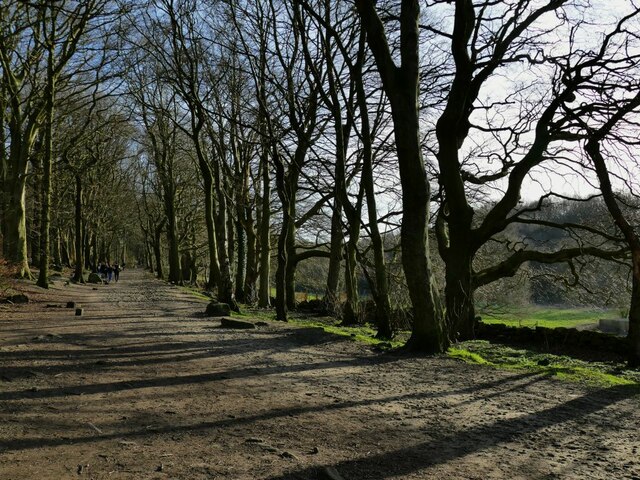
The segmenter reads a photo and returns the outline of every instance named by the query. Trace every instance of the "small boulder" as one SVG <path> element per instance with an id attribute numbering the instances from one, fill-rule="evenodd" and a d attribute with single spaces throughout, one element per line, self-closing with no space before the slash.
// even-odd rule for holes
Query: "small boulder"
<path id="1" fill-rule="evenodd" d="M 223 303 L 212 302 L 207 305 L 205 313 L 209 316 L 220 317 L 229 316 L 231 312 L 230 305 Z"/>
<path id="2" fill-rule="evenodd" d="M 76 303 L 72 301 L 70 301 L 66 303 L 66 308 L 72 308 L 70 309 L 76 308 Z"/>
<path id="3" fill-rule="evenodd" d="M 298 457 L 292 453 L 287 451 L 285 451 L 280 454 L 281 459 L 282 458 L 290 459 L 297 460 L 298 460 Z"/>
<path id="4" fill-rule="evenodd" d="M 75 313 L 76 316 L 82 316 L 83 312 L 83 309 L 81 308 L 76 308 Z"/>
<path id="5" fill-rule="evenodd" d="M 220 319 L 222 328 L 243 329 L 255 329 L 256 325 L 251 322 L 240 320 L 229 317 L 223 317 Z"/>
<path id="6" fill-rule="evenodd" d="M 7 303 L 16 304 L 24 304 L 29 303 L 29 299 L 26 295 L 22 294 L 16 294 L 10 296 L 6 298 L 5 302 Z"/>
<path id="7" fill-rule="evenodd" d="M 86 282 L 93 284 L 101 284 L 104 282 L 103 281 L 99 274 L 93 272 L 89 274 L 89 276 Z"/>

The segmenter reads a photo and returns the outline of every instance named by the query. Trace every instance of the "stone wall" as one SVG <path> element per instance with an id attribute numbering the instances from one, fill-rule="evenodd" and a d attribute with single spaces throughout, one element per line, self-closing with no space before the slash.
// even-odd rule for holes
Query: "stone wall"
<path id="1" fill-rule="evenodd" d="M 628 349 L 626 338 L 589 330 L 578 330 L 574 328 L 515 327 L 498 324 L 487 324 L 480 322 L 477 329 L 477 335 L 478 339 L 494 340 L 509 343 L 533 344 L 544 349 L 560 351 L 572 349 L 589 350 L 596 352 L 609 353 L 618 356 L 625 356 Z"/>

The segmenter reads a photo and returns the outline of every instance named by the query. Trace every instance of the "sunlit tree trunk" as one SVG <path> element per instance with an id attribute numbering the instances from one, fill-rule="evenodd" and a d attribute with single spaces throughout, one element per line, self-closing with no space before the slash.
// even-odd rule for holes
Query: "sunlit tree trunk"
<path id="1" fill-rule="evenodd" d="M 271 254 L 271 215 L 270 208 L 271 180 L 269 172 L 268 148 L 262 144 L 261 165 L 262 195 L 260 209 L 259 236 L 260 253 L 258 306 L 262 308 L 269 307 L 271 294 L 270 290 Z"/>
<path id="2" fill-rule="evenodd" d="M 396 66 L 391 55 L 383 25 L 376 11 L 375 0 L 356 0 L 356 6 L 361 17 L 363 26 L 367 33 L 367 40 L 375 58 L 385 91 L 390 101 L 394 126 L 394 132 L 402 190 L 402 217 L 401 236 L 402 262 L 413 309 L 413 323 L 412 334 L 407 344 L 409 348 L 430 353 L 443 352 L 449 346 L 438 292 L 434 282 L 428 245 L 430 188 L 425 169 L 420 142 L 420 127 L 418 113 L 419 63 L 419 2 L 415 0 L 402 0 L 400 19 L 400 45 L 401 67 Z"/>
<path id="3" fill-rule="evenodd" d="M 46 115 L 44 122 L 43 162 L 42 163 L 42 205 L 40 225 L 40 270 L 37 285 L 43 288 L 48 288 L 49 280 L 50 246 L 51 205 L 52 193 L 52 180 L 51 180 L 53 156 L 53 130 L 55 95 L 56 84 L 54 74 L 54 47 L 53 42 L 55 38 L 55 19 L 53 23 L 50 42 L 48 46 L 47 79 L 47 85 L 45 91 L 45 99 L 46 105 L 45 109 Z"/>

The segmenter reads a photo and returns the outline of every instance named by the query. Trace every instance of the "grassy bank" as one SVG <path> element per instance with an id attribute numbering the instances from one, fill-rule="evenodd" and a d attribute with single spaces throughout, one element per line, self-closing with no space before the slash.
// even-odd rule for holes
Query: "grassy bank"
<path id="1" fill-rule="evenodd" d="M 597 362 L 580 360 L 568 356 L 551 354 L 523 348 L 516 348 L 481 340 L 460 342 L 448 350 L 448 355 L 466 362 L 504 369 L 513 370 L 520 370 L 549 375 L 563 380 L 574 381 L 600 387 L 623 385 L 637 385 L 640 389 L 640 371 L 627 369 L 624 364 L 617 362 Z"/>
<path id="2" fill-rule="evenodd" d="M 599 319 L 604 318 L 615 318 L 620 316 L 620 313 L 613 310 L 586 308 L 568 308 L 556 307 L 529 306 L 525 307 L 510 307 L 508 312 L 482 316 L 482 321 L 486 323 L 498 323 L 510 326 L 520 326 L 533 327 L 538 326 L 550 328 L 555 328 L 559 327 L 572 328 L 579 326 L 597 324 Z"/>
<path id="3" fill-rule="evenodd" d="M 615 362 L 597 362 L 581 360 L 562 355 L 555 355 L 526 348 L 516 348 L 481 340 L 460 342 L 448 350 L 447 355 L 466 362 L 484 365 L 490 368 L 527 371 L 560 379 L 601 387 L 621 385 L 636 385 L 640 389 L 640 371 L 626 369 L 623 363 Z M 506 313 L 482 320 L 488 323 L 501 323 L 513 326 L 573 327 L 597 322 L 601 318 L 617 316 L 615 312 L 596 309 L 574 308 L 529 307 L 519 309 L 513 313 Z M 297 312 L 290 312 L 289 324 L 305 327 L 320 327 L 329 333 L 346 337 L 356 341 L 370 345 L 380 350 L 393 350 L 401 347 L 409 336 L 409 332 L 402 332 L 391 341 L 375 338 L 376 328 L 371 325 L 363 325 L 352 327 L 341 326 L 339 320 L 329 317 L 313 317 Z M 242 307 L 242 313 L 232 312 L 232 316 L 237 318 L 272 321 L 274 317 L 273 311 Z M 201 298 L 205 297 L 199 292 L 185 288 L 184 290 Z"/>

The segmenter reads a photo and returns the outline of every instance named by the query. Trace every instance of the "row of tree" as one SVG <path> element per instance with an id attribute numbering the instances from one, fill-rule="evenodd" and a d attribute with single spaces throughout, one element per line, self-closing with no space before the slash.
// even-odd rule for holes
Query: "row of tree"
<path id="1" fill-rule="evenodd" d="M 2 8 L 1 172 L 3 254 L 29 275 L 25 192 L 38 196 L 40 283 L 45 287 L 52 246 L 73 231 L 76 279 L 81 279 L 82 268 L 109 255 L 107 246 L 127 227 L 116 219 L 136 210 L 142 242 L 130 246 L 162 275 L 174 282 L 195 281 L 201 269 L 220 300 L 237 307 L 237 300 L 270 306 L 273 275 L 276 317 L 284 321 L 295 304 L 295 276 L 299 263 L 318 256 L 328 262 L 324 300 L 329 305 L 340 304 L 345 323 L 356 321 L 361 307 L 358 291 L 359 271 L 366 275 L 375 304 L 379 335 L 392 337 L 389 255 L 385 237 L 399 229 L 404 284 L 412 306 L 412 334 L 408 347 L 429 352 L 441 352 L 455 339 L 473 337 L 476 321 L 474 291 L 515 274 L 524 265 L 566 263 L 577 276 L 576 261 L 587 256 L 632 263 L 633 285 L 630 313 L 632 362 L 640 361 L 640 243 L 627 200 L 634 195 L 637 114 L 640 103 L 638 25 L 639 10 L 632 1 L 586 3 L 578 0 L 473 1 L 269 0 L 263 2 L 178 0 L 65 2 L 4 2 Z M 557 222 L 538 212 L 570 190 L 553 190 L 561 179 L 568 184 L 596 186 L 610 215 L 600 226 L 588 218 Z M 552 247 L 512 235 L 528 230 L 563 233 Z M 429 243 L 434 242 L 444 269 L 444 289 L 436 284 Z M 74 187 L 74 222 L 63 212 L 70 178 Z M 58 188 L 50 173 L 60 172 Z"/>

